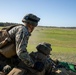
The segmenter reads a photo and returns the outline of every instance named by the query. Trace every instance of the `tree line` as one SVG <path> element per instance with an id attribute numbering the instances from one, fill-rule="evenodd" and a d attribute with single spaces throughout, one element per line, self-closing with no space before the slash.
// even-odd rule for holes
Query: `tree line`
<path id="1" fill-rule="evenodd" d="M 0 22 L 0 26 L 5 26 L 3 27 L 7 26 L 16 25 L 23 25 L 18 23 L 13 23 L 5 22 L 7 23 Z M 38 26 L 40 27 L 51 28 L 65 28 L 72 29 L 76 29 L 76 27 L 62 27 L 50 26 Z"/>
<path id="2" fill-rule="evenodd" d="M 18 25 L 20 23 L 13 23 L 5 22 L 7 23 L 0 22 L 0 26 L 9 26 L 14 25 Z"/>

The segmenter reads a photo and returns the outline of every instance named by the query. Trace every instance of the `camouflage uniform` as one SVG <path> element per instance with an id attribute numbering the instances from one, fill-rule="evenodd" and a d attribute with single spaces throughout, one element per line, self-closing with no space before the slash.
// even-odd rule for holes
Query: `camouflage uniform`
<path id="1" fill-rule="evenodd" d="M 32 52 L 30 55 L 32 58 L 35 64 L 37 62 L 42 62 L 44 65 L 44 69 L 40 72 L 43 73 L 38 75 L 49 75 L 47 74 L 51 73 L 52 68 L 51 61 L 50 59 L 49 61 L 49 58 L 47 56 L 40 52 Z M 40 66 L 40 65 L 39 64 L 39 66 Z M 36 70 L 36 69 L 35 68 L 35 70 Z"/>
<path id="2" fill-rule="evenodd" d="M 28 14 L 25 16 L 24 17 L 22 21 L 25 25 L 19 25 L 12 27 L 9 31 L 8 29 L 8 33 L 11 39 L 10 41 L 14 42 L 14 43 L 16 47 L 16 52 L 17 56 L 21 59 L 21 62 L 22 60 L 25 64 L 26 65 L 29 67 L 31 67 L 35 64 L 34 63 L 30 56 L 29 55 L 29 54 L 26 48 L 28 43 L 29 37 L 31 35 L 31 31 L 29 34 L 29 28 L 28 28 L 30 24 L 32 27 L 36 27 L 38 23 L 38 21 L 41 19 L 36 16 L 32 14 Z"/>
<path id="3" fill-rule="evenodd" d="M 29 37 L 31 34 L 30 33 L 32 32 L 29 33 L 28 27 L 23 25 L 21 26 L 17 26 L 13 28 L 10 30 L 9 31 L 9 35 L 11 38 L 11 39 L 15 41 L 16 47 L 16 52 L 18 56 L 27 66 L 32 67 L 33 64 L 34 66 L 34 63 L 30 57 L 28 53 L 26 48 L 27 46 Z M 32 14 L 27 14 L 27 16 L 26 14 L 22 20 L 23 23 L 29 24 L 34 27 L 36 27 L 38 23 L 38 21 L 41 19 L 36 16 Z"/>
<path id="4" fill-rule="evenodd" d="M 16 48 L 16 52 L 18 56 L 26 65 L 30 66 L 34 63 L 33 62 L 30 57 L 28 53 L 26 48 L 28 43 L 28 41 L 30 34 L 28 31 L 27 27 L 23 26 L 19 26 L 15 27 L 10 30 L 9 29 L 9 34 L 13 41 L 15 39 Z"/>

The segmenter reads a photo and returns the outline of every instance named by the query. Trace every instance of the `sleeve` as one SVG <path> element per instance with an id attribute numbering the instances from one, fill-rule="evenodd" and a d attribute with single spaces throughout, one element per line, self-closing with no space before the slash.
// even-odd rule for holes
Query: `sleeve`
<path id="1" fill-rule="evenodd" d="M 18 29 L 18 30 L 15 37 L 16 45 L 16 52 L 18 56 L 26 65 L 30 67 L 34 64 L 32 59 L 30 57 L 28 53 L 26 48 L 28 43 L 29 36 L 27 32 L 27 31 L 22 28 Z"/>
<path id="2" fill-rule="evenodd" d="M 52 67 L 51 60 L 48 58 L 47 57 L 45 64 L 45 75 L 50 75 L 52 71 Z"/>

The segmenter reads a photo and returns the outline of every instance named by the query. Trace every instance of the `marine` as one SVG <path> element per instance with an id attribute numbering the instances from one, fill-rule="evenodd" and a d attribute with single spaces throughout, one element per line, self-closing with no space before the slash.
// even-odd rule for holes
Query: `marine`
<path id="1" fill-rule="evenodd" d="M 22 61 L 14 68 L 8 73 L 8 75 L 12 75 L 13 73 L 16 73 L 16 75 L 18 74 L 18 75 L 49 75 L 49 73 L 51 73 L 52 65 L 51 65 L 51 61 L 49 61 L 49 56 L 51 51 L 52 51 L 51 44 L 50 43 L 43 42 L 38 44 L 39 44 L 36 46 L 37 51 L 36 52 L 32 52 L 29 54 L 31 58 L 31 57 L 35 64 L 34 64 L 34 67 L 29 67 L 25 65 Z M 20 71 L 17 73 L 17 71 Z M 21 72 L 21 71 L 23 71 Z M 21 73 L 19 74 L 19 73 Z M 23 72 L 24 72 L 24 73 Z M 22 74 L 21 74 L 22 73 Z"/>
<path id="2" fill-rule="evenodd" d="M 8 29 L 4 30 L 1 31 L 3 32 L 4 31 L 6 35 L 6 39 L 5 37 L 4 40 L 1 40 L 0 45 L 0 57 L 1 61 L 7 60 L 6 61 L 3 66 L 3 68 L 6 64 L 6 66 L 9 65 L 10 67 L 14 67 L 10 64 L 12 58 L 20 58 L 18 59 L 26 64 L 24 65 L 27 65 L 29 67 L 34 67 L 34 62 L 29 55 L 27 48 L 29 38 L 32 32 L 36 26 L 37 26 L 40 19 L 40 18 L 35 15 L 31 13 L 27 14 L 23 17 L 22 22 L 25 24 L 21 25 L 13 26 Z M 15 63 L 18 64 L 18 62 Z"/>

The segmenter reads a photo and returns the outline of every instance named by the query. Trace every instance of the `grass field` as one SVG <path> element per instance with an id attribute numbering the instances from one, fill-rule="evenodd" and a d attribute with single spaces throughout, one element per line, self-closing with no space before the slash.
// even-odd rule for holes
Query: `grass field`
<path id="1" fill-rule="evenodd" d="M 52 45 L 52 49 L 53 49 L 51 53 L 52 53 L 51 57 L 55 59 L 57 58 L 58 59 L 62 61 L 73 62 L 75 63 L 76 61 L 76 29 L 72 29 L 60 28 L 55 28 L 41 27 L 36 27 L 32 34 L 32 35 L 29 40 L 28 44 L 28 48 L 26 48 L 30 51 L 28 52 L 35 51 L 36 51 L 36 48 L 35 47 L 39 44 L 37 43 L 43 42 L 47 42 L 51 44 Z"/>
<path id="2" fill-rule="evenodd" d="M 69 62 L 76 63 L 76 29 L 72 29 L 62 28 L 53 28 L 49 27 L 51 28 L 47 27 L 36 27 L 34 31 L 32 32 L 32 36 L 29 38 L 28 45 L 27 49 L 29 52 L 36 51 L 36 47 L 39 43 L 43 42 L 47 42 L 51 44 L 52 46 L 52 50 L 51 55 L 52 53 L 51 57 L 55 59 L 60 59 L 58 60 Z"/>

